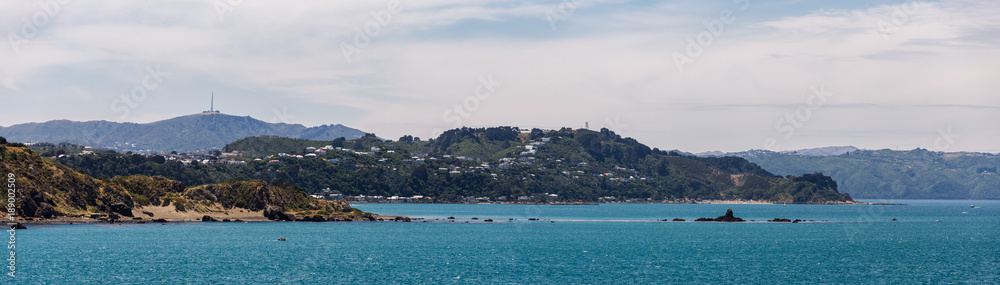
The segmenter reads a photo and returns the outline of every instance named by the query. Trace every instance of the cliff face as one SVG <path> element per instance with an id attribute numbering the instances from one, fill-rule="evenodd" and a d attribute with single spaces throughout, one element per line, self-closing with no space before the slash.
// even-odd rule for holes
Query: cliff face
<path id="1" fill-rule="evenodd" d="M 264 211 L 269 208 L 273 211 L 313 211 L 344 215 L 353 211 L 348 204 L 341 201 L 323 201 L 309 197 L 303 191 L 275 186 L 259 180 L 221 183 L 188 188 L 183 183 L 160 176 L 149 176 L 137 175 L 115 178 L 108 180 L 96 179 L 58 163 L 47 161 L 25 147 L 0 145 L 0 172 L 5 176 L 13 173 L 16 187 L 15 212 L 18 217 L 49 218 L 64 216 L 114 215 L 130 217 L 142 207 L 150 206 L 159 207 L 174 205 L 173 212 L 223 212 L 236 209 L 252 212 Z M 7 206 L 5 202 L 3 215 L 6 216 Z"/>

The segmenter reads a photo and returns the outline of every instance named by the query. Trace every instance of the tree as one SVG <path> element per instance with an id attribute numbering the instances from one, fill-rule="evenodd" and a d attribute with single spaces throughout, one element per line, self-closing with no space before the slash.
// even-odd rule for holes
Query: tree
<path id="1" fill-rule="evenodd" d="M 345 143 L 346 139 L 347 138 L 341 137 L 335 139 L 331 142 L 331 146 L 335 148 L 338 147 L 343 147 Z"/>

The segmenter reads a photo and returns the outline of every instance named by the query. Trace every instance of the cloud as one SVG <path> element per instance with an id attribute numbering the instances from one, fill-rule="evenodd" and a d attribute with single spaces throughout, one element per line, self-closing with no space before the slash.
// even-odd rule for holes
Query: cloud
<path id="1" fill-rule="evenodd" d="M 693 151 L 758 149 L 765 138 L 776 135 L 775 121 L 807 103 L 811 87 L 823 85 L 835 94 L 785 146 L 810 147 L 830 145 L 831 132 L 859 140 L 837 142 L 883 148 L 898 141 L 919 142 L 943 124 L 982 135 L 959 143 L 971 150 L 1000 150 L 988 143 L 1000 138 L 987 122 L 997 120 L 996 74 L 1000 74 L 1000 53 L 995 48 L 1000 30 L 994 16 L 1000 13 L 1000 4 L 989 1 L 904 2 L 894 5 L 864 6 L 839 2 L 837 9 L 799 9 L 798 3 L 754 2 L 744 11 L 729 3 L 648 3 L 637 1 L 572 1 L 574 8 L 566 11 L 565 1 L 440 1 L 401 1 L 403 9 L 383 25 L 387 1 L 333 1 L 294 5 L 288 3 L 243 1 L 221 17 L 210 1 L 69 3 L 19 53 L 0 45 L 0 99 L 19 104 L 39 104 L 25 95 L 42 94 L 48 102 L 71 97 L 79 103 L 50 106 L 0 118 L 0 125 L 61 118 L 82 120 L 119 118 L 108 106 L 142 80 L 141 69 L 158 63 L 171 74 L 157 94 L 139 106 L 129 120 L 155 120 L 188 113 L 213 89 L 225 105 L 219 109 L 270 119 L 275 108 L 294 112 L 295 122 L 310 125 L 341 123 L 391 138 L 408 133 L 426 137 L 436 129 L 455 127 L 446 112 L 457 107 L 469 112 L 460 125 L 480 126 L 509 125 L 546 128 L 596 126 L 617 121 L 623 135 L 635 137 L 655 147 Z M 681 73 L 673 60 L 724 8 L 736 11 L 735 20 Z M 13 1 L 0 10 L 0 31 L 19 32 L 23 19 L 41 10 L 35 3 Z M 348 63 L 341 44 L 353 45 L 358 33 L 375 22 L 380 28 Z M 483 76 L 491 76 L 503 84 L 487 100 L 471 100 Z M 842 130 L 852 130 L 885 135 L 855 137 Z M 550 16 L 562 17 L 554 26 Z"/>

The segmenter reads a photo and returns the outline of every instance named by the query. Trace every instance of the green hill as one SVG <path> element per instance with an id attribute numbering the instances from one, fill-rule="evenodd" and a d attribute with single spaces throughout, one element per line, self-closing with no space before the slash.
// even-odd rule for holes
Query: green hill
<path id="1" fill-rule="evenodd" d="M 242 117 L 215 113 L 190 115 L 144 124 L 97 121 L 79 122 L 64 120 L 51 121 L 43 123 L 29 123 L 0 128 L 0 135 L 12 141 L 25 142 L 41 142 L 58 143 L 65 142 L 97 148 L 107 148 L 121 150 L 163 152 L 177 151 L 184 152 L 202 150 L 217 149 L 230 142 L 250 136 L 268 135 L 317 140 L 332 140 L 339 137 L 356 138 L 363 136 L 364 132 L 341 125 L 325 125 L 309 128 L 297 124 L 269 123 L 246 116 Z"/>
<path id="2" fill-rule="evenodd" d="M 812 156 L 771 152 L 758 150 L 731 154 L 743 157 L 777 174 L 786 175 L 796 175 L 804 173 L 822 172 L 831 176 L 840 183 L 842 191 L 858 198 L 903 199 L 1000 199 L 1000 176 L 997 172 L 1000 167 L 1000 155 L 983 153 L 947 153 L 916 149 L 908 151 L 895 151 L 887 150 L 857 150 L 845 154 L 829 156 Z"/>
<path id="3" fill-rule="evenodd" d="M 521 196 L 541 200 L 578 201 L 597 201 L 604 197 L 617 200 L 747 199 L 793 203 L 820 203 L 851 200 L 850 196 L 838 192 L 836 183 L 821 174 L 785 178 L 776 176 L 741 158 L 699 158 L 650 148 L 630 138 L 623 138 L 605 129 L 599 132 L 584 129 L 538 130 L 522 133 L 517 127 L 450 129 L 432 140 L 420 141 L 406 135 L 398 141 L 384 141 L 372 135 L 351 140 L 315 141 L 270 137 L 250 137 L 230 143 L 224 150 L 242 152 L 240 156 L 225 159 L 246 161 L 246 165 L 200 164 L 183 165 L 177 161 L 113 153 L 67 157 L 58 161 L 99 177 L 111 177 L 137 174 L 166 176 L 191 185 L 237 180 L 259 179 L 273 183 L 290 183 L 312 193 L 326 188 L 339 191 L 346 195 L 409 196 L 419 195 L 435 197 L 443 201 L 457 201 L 469 196 L 514 200 Z M 307 147 L 321 148 L 313 157 L 292 157 L 308 153 Z M 543 197 L 542 193 L 556 194 Z M 279 153 L 289 154 L 280 158 Z"/>
<path id="4" fill-rule="evenodd" d="M 183 183 L 160 176 L 131 175 L 115 177 L 111 179 L 97 179 L 61 164 L 44 159 L 22 145 L 0 143 L 0 172 L 13 175 L 16 192 L 15 212 L 18 217 L 49 218 L 65 216 L 114 215 L 129 217 L 139 215 L 142 207 L 173 205 L 177 211 L 222 212 L 234 209 L 261 211 L 270 207 L 284 211 L 325 211 L 331 214 L 353 212 L 346 203 L 317 200 L 308 196 L 303 191 L 288 187 L 283 187 L 260 181 L 229 182 L 188 188 Z M 3 216 L 7 214 L 7 204 L 5 203 Z"/>

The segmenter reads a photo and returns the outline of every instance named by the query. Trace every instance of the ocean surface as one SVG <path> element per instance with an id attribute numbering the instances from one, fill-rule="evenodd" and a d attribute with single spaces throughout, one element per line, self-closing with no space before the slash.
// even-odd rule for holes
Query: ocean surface
<path id="1" fill-rule="evenodd" d="M 788 283 L 882 283 L 905 284 L 921 283 L 1000 284 L 1000 201 L 931 201 L 905 200 L 889 206 L 622 204 L 579 205 L 358 204 L 354 207 L 370 212 L 428 218 L 428 222 L 272 223 L 186 223 L 127 225 L 38 225 L 16 232 L 16 278 L 2 277 L 0 284 L 177 283 L 391 284 L 396 283 L 638 284 L 693 283 L 783 284 Z M 756 223 L 656 222 L 661 219 L 711 217 L 722 216 L 730 208 L 737 216 Z M 816 220 L 808 223 L 761 223 L 772 218 Z"/>

